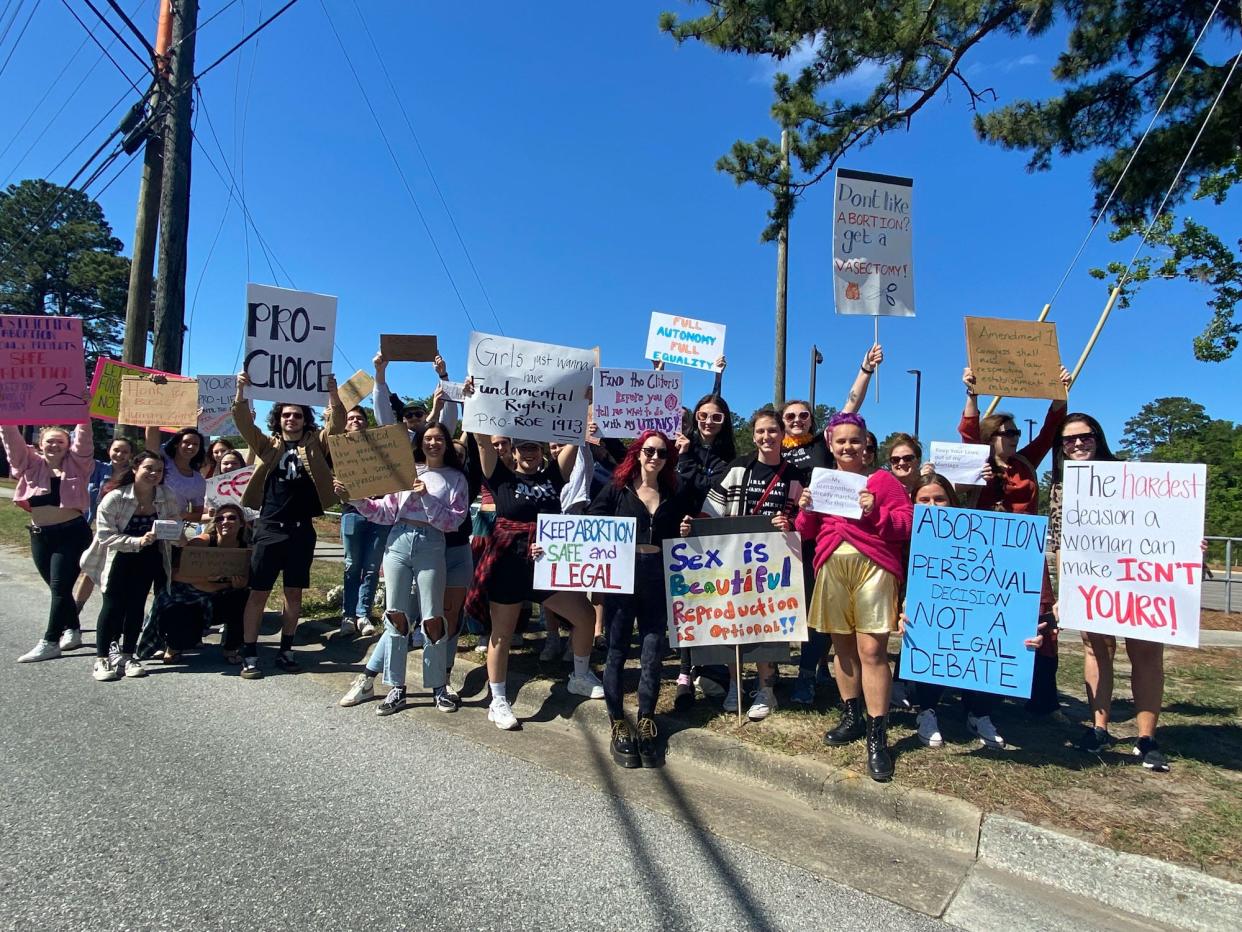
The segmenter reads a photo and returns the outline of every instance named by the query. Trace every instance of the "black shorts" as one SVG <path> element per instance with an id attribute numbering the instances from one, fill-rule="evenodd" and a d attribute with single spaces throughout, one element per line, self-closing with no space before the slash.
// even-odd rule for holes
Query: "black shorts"
<path id="1" fill-rule="evenodd" d="M 287 522 L 270 521 L 260 518 L 256 523 L 251 547 L 250 576 L 250 589 L 267 592 L 274 588 L 277 577 L 283 573 L 284 588 L 301 589 L 310 586 L 310 570 L 317 538 L 311 521 Z"/>
<path id="2" fill-rule="evenodd" d="M 487 586 L 487 596 L 491 602 L 501 604 L 519 604 L 528 601 L 541 603 L 553 593 L 549 591 L 533 589 L 534 563 L 523 555 L 529 548 L 529 538 L 521 537 L 519 543 L 499 555 L 494 562 Z"/>

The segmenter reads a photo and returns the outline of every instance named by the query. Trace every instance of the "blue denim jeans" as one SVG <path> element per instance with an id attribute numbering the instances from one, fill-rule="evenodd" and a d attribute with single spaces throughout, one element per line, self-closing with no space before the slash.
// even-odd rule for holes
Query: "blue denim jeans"
<path id="1" fill-rule="evenodd" d="M 439 618 L 443 621 L 443 598 L 446 575 L 445 540 L 442 532 L 427 525 L 401 524 L 392 526 L 383 559 L 383 567 L 386 584 L 386 609 L 404 613 L 411 626 L 419 616 L 424 620 Z M 373 672 L 383 671 L 385 684 L 405 687 L 409 643 L 407 635 L 400 632 L 386 615 L 384 632 L 367 666 Z M 434 689 L 446 685 L 449 639 L 442 635 L 437 642 L 427 637 L 423 651 L 423 683 L 425 688 Z M 415 613 L 413 602 L 415 582 L 420 614 Z"/>
<path id="2" fill-rule="evenodd" d="M 348 513 L 341 516 L 341 538 L 344 551 L 344 590 L 342 602 L 343 615 L 359 618 L 367 618 L 373 603 L 385 541 L 389 530 L 387 526 L 370 522 L 359 513 Z"/>
<path id="3" fill-rule="evenodd" d="M 802 644 L 799 665 L 799 675 L 813 677 L 820 662 L 826 654 L 831 642 L 831 636 L 824 633 L 808 627 L 808 640 Z"/>

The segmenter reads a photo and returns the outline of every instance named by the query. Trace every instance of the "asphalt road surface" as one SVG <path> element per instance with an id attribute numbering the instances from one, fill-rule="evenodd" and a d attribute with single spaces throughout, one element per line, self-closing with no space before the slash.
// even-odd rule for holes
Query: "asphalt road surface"
<path id="1" fill-rule="evenodd" d="M 48 599 L 27 558 L 6 550 L 0 563 L 0 927 L 25 930 L 84 929 L 540 929 L 945 929 L 941 922 L 808 873 L 769 853 L 711 834 L 691 815 L 671 817 L 456 733 L 443 722 L 483 716 L 477 708 L 444 717 L 424 706 L 379 720 L 370 705 L 346 711 L 335 706 L 349 668 L 327 674 L 273 675 L 259 682 L 244 682 L 211 654 L 188 667 L 153 667 L 148 678 L 99 684 L 90 677 L 91 650 L 39 664 L 14 664 L 41 632 Z M 97 595 L 86 613 L 87 645 L 92 644 Z M 488 741 L 522 740 L 490 730 Z"/>

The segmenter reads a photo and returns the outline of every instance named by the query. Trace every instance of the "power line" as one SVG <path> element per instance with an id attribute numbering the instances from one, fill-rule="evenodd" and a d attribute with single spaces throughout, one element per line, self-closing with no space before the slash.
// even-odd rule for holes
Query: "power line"
<path id="1" fill-rule="evenodd" d="M 130 53 L 140 64 L 145 69 L 151 69 L 152 65 L 142 58 L 103 14 L 94 4 L 91 0 L 84 0 L 87 6 L 114 36 Z"/>
<path id="2" fill-rule="evenodd" d="M 0 160 L 4 157 L 17 139 L 29 124 L 42 105 L 47 99 L 68 70 L 89 42 L 89 38 L 84 38 L 73 54 L 64 65 L 40 98 L 31 109 L 27 116 L 0 152 Z"/>
<path id="3" fill-rule="evenodd" d="M 2 76 L 16 51 L 38 7 L 38 0 L 32 5 L 30 11 L 7 56 L 2 64 L 0 64 L 0 76 Z M 20 4 L 14 14 L 14 18 L 10 21 L 9 28 L 11 29 L 12 23 L 20 12 Z M 4 36 L 7 36 L 9 30 L 7 28 Z M 0 38 L 0 44 L 4 40 Z"/>
<path id="4" fill-rule="evenodd" d="M 82 27 L 116 69 L 135 91 L 141 93 L 140 88 L 132 80 L 127 73 L 112 56 L 108 48 L 103 45 L 68 2 L 68 0 L 61 0 L 62 4 Z M 114 36 L 120 37 L 113 29 Z M 104 19 L 104 24 L 110 26 Z"/>

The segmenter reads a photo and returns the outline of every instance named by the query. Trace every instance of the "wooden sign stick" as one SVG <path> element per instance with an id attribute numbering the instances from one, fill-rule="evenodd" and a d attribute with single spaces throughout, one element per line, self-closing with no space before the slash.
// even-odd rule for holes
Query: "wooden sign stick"
<path id="1" fill-rule="evenodd" d="M 879 389 L 879 373 L 877 366 L 874 376 L 875 400 L 878 405 L 880 400 Z M 874 316 L 874 343 L 879 345 L 879 315 Z"/>
<path id="2" fill-rule="evenodd" d="M 742 703 L 742 671 L 740 655 L 740 644 L 735 644 L 736 682 L 738 694 L 737 703 L 738 728 L 743 727 Z"/>

